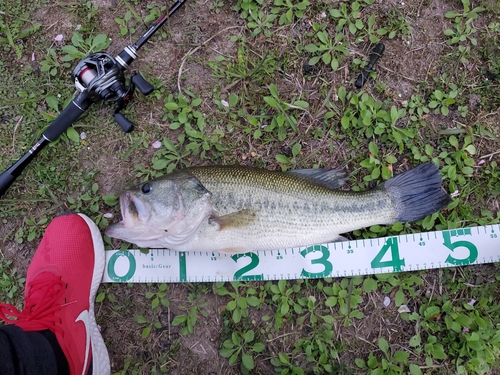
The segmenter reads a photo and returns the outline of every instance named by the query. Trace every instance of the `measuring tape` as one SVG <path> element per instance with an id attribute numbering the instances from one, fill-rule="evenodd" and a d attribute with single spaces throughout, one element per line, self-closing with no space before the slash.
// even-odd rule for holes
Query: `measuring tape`
<path id="1" fill-rule="evenodd" d="M 118 250 L 106 251 L 106 266 L 103 282 L 151 283 L 246 281 L 339 277 L 409 271 L 499 262 L 500 258 L 500 225 L 489 225 L 476 227 L 411 234 L 379 238 L 321 244 L 311 246 L 274 251 L 263 251 L 240 254 L 215 253 L 202 251 L 179 252 L 166 249 L 150 249 L 147 254 L 137 250 Z"/>

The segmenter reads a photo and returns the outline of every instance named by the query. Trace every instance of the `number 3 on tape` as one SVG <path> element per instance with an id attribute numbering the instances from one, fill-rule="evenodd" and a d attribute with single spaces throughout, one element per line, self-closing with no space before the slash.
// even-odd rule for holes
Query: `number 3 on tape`
<path id="1" fill-rule="evenodd" d="M 322 253 L 321 257 L 316 259 L 311 260 L 311 264 L 320 264 L 324 266 L 324 270 L 321 272 L 312 273 L 307 271 L 304 268 L 301 273 L 301 276 L 308 278 L 317 278 L 326 277 L 330 275 L 333 270 L 333 264 L 328 260 L 330 256 L 330 251 L 326 246 L 320 245 L 315 245 L 306 248 L 299 253 L 305 258 L 308 253 L 319 251 Z"/>

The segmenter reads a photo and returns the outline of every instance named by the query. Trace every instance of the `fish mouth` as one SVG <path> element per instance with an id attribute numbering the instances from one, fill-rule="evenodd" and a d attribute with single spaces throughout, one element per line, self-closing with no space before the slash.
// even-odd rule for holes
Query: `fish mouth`
<path id="1" fill-rule="evenodd" d="M 122 217 L 122 221 L 119 223 L 117 224 L 121 224 L 125 227 L 126 226 L 127 218 L 127 209 L 128 203 L 130 199 L 130 193 L 128 192 L 124 192 L 120 197 L 120 208 Z"/>
<path id="2" fill-rule="evenodd" d="M 151 214 L 151 209 L 149 205 L 137 198 L 132 194 L 126 190 L 119 198 L 122 220 L 110 226 L 106 229 L 106 234 L 109 235 L 109 234 L 113 235 L 113 232 L 119 232 L 123 230 L 136 227 L 138 223 L 143 224 L 145 223 Z"/>
<path id="3" fill-rule="evenodd" d="M 106 228 L 105 233 L 107 236 L 115 238 L 120 238 L 126 240 L 130 235 L 131 231 L 141 231 L 145 229 L 145 226 L 151 215 L 151 206 L 146 202 L 127 191 L 120 195 L 119 202 L 120 200 L 120 207 L 122 219 L 121 221 L 111 225 Z"/>

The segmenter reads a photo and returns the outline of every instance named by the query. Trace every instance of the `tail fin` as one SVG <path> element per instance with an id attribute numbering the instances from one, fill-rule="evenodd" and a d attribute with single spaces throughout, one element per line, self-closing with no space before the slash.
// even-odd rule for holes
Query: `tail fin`
<path id="1" fill-rule="evenodd" d="M 399 222 L 410 222 L 418 220 L 438 211 L 445 207 L 451 202 L 451 198 L 444 191 L 441 186 L 442 182 L 442 178 L 438 168 L 432 163 L 428 162 L 420 165 L 408 171 L 394 177 L 383 183 L 379 187 L 389 192 L 394 201 Z"/>

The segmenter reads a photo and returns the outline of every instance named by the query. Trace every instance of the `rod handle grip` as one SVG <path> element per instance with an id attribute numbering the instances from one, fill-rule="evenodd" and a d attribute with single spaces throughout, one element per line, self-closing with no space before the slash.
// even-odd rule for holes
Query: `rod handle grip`
<path id="1" fill-rule="evenodd" d="M 63 110 L 59 115 L 43 133 L 44 137 L 51 142 L 57 140 L 61 134 L 65 132 L 85 111 L 89 107 L 91 103 L 87 98 L 87 95 L 80 94 L 69 103 Z"/>

